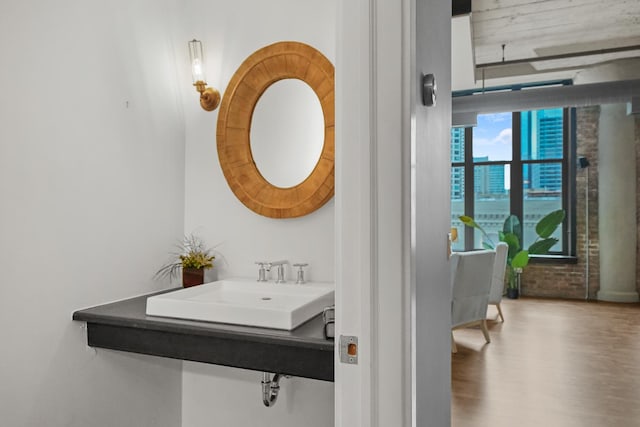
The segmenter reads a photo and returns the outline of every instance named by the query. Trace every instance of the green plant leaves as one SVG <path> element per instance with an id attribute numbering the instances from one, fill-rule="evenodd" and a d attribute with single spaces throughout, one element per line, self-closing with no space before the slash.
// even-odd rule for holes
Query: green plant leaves
<path id="1" fill-rule="evenodd" d="M 479 230 L 483 235 L 484 239 L 482 244 L 485 249 L 494 249 L 494 245 L 492 241 L 486 232 L 480 225 L 475 222 L 473 218 L 464 215 L 458 217 L 461 222 L 465 225 Z"/>
<path id="2" fill-rule="evenodd" d="M 511 262 L 511 267 L 515 269 L 516 268 L 523 268 L 527 266 L 529 261 L 529 253 L 527 250 L 523 250 L 519 252 L 513 257 L 513 258 Z"/>
<path id="3" fill-rule="evenodd" d="M 508 252 L 508 259 L 513 259 L 520 250 L 520 241 L 517 235 L 513 233 L 507 233 L 501 235 L 501 240 L 509 245 Z"/>
<path id="4" fill-rule="evenodd" d="M 552 212 L 548 214 L 539 221 L 536 226 L 536 231 L 539 236 L 544 239 L 549 238 L 565 218 L 565 211 L 561 209 Z"/>
<path id="5" fill-rule="evenodd" d="M 517 235 L 518 241 L 522 241 L 522 227 L 520 221 L 516 215 L 510 214 L 505 220 L 503 227 L 503 233 L 507 234 L 511 233 Z"/>
<path id="6" fill-rule="evenodd" d="M 545 254 L 558 242 L 558 238 L 549 238 L 537 241 L 530 245 L 528 249 L 529 254 Z"/>
<path id="7" fill-rule="evenodd" d="M 459 216 L 460 221 L 465 225 L 471 227 L 479 229 L 481 229 L 481 228 L 474 220 L 474 219 L 468 216 Z"/>
<path id="8" fill-rule="evenodd" d="M 510 286 L 514 286 L 516 274 L 515 270 L 519 271 L 528 265 L 530 254 L 535 255 L 547 254 L 549 251 L 559 240 L 551 236 L 558 228 L 565 218 L 565 211 L 561 209 L 549 213 L 545 216 L 536 224 L 535 229 L 538 236 L 536 241 L 526 250 L 522 250 L 521 246 L 523 239 L 523 229 L 522 224 L 517 216 L 512 214 L 507 217 L 504 222 L 502 231 L 498 231 L 498 236 L 500 241 L 507 243 L 508 246 L 507 267 L 510 273 Z M 494 250 L 494 246 L 485 230 L 470 216 L 458 216 L 459 220 L 466 226 L 480 230 L 483 235 L 483 239 L 482 246 L 486 249 Z"/>
<path id="9" fill-rule="evenodd" d="M 550 236 L 554 233 L 565 218 L 565 211 L 561 209 L 552 212 L 543 217 L 536 225 L 535 229 L 538 236 L 537 240 L 526 250 L 521 250 L 522 236 L 522 225 L 518 217 L 512 214 L 507 217 L 504 222 L 503 230 L 498 232 L 499 240 L 506 243 L 509 247 L 507 261 L 507 266 L 515 277 L 514 269 L 522 269 L 528 265 L 530 254 L 540 255 L 545 254 L 558 242 L 558 239 Z M 459 219 L 465 225 L 480 230 L 484 237 L 482 245 L 485 249 L 494 249 L 491 240 L 483 228 L 472 218 L 468 216 L 460 216 Z"/>
<path id="10" fill-rule="evenodd" d="M 204 242 L 201 238 L 192 234 L 184 236 L 183 240 L 176 245 L 177 252 L 172 254 L 173 260 L 166 264 L 157 271 L 154 277 L 162 278 L 166 277 L 173 279 L 177 277 L 182 268 L 209 268 L 213 267 L 213 261 L 215 257 L 213 254 L 213 248 L 207 248 Z"/>

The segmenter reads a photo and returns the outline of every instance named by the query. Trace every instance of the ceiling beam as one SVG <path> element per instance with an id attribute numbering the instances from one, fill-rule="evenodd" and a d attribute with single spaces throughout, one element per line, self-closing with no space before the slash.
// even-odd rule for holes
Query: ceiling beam
<path id="1" fill-rule="evenodd" d="M 551 108 L 573 107 L 632 102 L 633 98 L 640 98 L 640 80 L 621 81 L 558 87 L 550 87 L 504 92 L 492 92 L 467 96 L 456 97 L 452 99 L 452 113 L 456 114 L 465 113 L 492 113 L 514 111 L 522 111 Z"/>
<path id="2" fill-rule="evenodd" d="M 501 61 L 489 63 L 477 64 L 476 67 L 477 69 L 498 67 L 515 65 L 516 64 L 520 64 L 554 60 L 589 56 L 625 52 L 629 51 L 640 50 L 640 45 L 634 45 L 630 46 L 626 46 L 578 52 L 573 52 L 561 54 L 518 59 L 515 60 Z"/>

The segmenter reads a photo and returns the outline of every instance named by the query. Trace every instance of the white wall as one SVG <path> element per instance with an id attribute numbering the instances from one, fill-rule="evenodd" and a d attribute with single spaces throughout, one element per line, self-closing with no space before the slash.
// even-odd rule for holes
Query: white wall
<path id="1" fill-rule="evenodd" d="M 186 198 L 185 231 L 199 233 L 211 244 L 220 244 L 217 249 L 224 255 L 226 262 L 219 262 L 216 267 L 218 276 L 258 276 L 254 261 L 286 259 L 292 262 L 310 262 L 309 277 L 313 280 L 334 280 L 333 201 L 328 202 L 324 207 L 308 216 L 295 219 L 277 220 L 257 215 L 244 206 L 229 189 L 219 164 L 216 148 L 216 130 L 218 110 L 208 113 L 199 107 L 197 91 L 190 86 L 191 78 L 185 41 L 195 37 L 201 39 L 204 45 L 208 82 L 223 93 L 229 80 L 243 60 L 257 49 L 278 41 L 293 40 L 308 43 L 322 52 L 333 62 L 335 47 L 335 4 L 326 2 L 310 4 L 293 0 L 262 2 L 252 0 L 230 1 L 189 1 L 184 27 L 188 31 L 175 44 L 184 44 L 182 76 L 185 83 L 182 88 L 186 123 Z"/>
<path id="2" fill-rule="evenodd" d="M 174 427 L 180 424 L 181 362 L 88 348 L 82 324 L 71 320 L 73 310 L 147 292 L 159 286 L 150 279 L 175 239 L 183 230 L 184 164 L 184 126 L 178 92 L 171 33 L 178 0 L 105 2 L 70 0 L 50 1 L 0 2 L 0 272 L 0 425 L 11 427 L 161 426 Z"/>
<path id="3" fill-rule="evenodd" d="M 251 0 L 217 1 L 192 1 L 188 3 L 183 28 L 188 31 L 176 38 L 176 45 L 184 46 L 182 77 L 184 81 L 183 96 L 186 124 L 186 191 L 185 232 L 196 232 L 212 244 L 219 244 L 218 248 L 226 260 L 218 262 L 214 273 L 221 277 L 239 276 L 258 277 L 254 261 L 286 259 L 292 262 L 310 262 L 309 280 L 334 281 L 334 202 L 330 201 L 318 211 L 298 219 L 278 220 L 262 217 L 252 212 L 237 200 L 226 183 L 218 161 L 215 140 L 217 112 L 207 113 L 200 109 L 197 94 L 190 84 L 186 42 L 193 37 L 203 40 L 209 82 L 223 93 L 230 78 L 244 59 L 259 48 L 278 41 L 293 40 L 307 43 L 322 51 L 333 63 L 335 56 L 335 2 L 302 2 L 294 0 L 277 0 L 266 2 Z M 258 419 L 263 426 L 327 426 L 333 424 L 333 383 L 300 379 L 283 380 L 280 399 L 274 408 L 263 407 L 261 402 L 260 373 L 185 362 L 183 377 L 183 426 L 191 427 L 215 425 L 255 426 Z M 288 277 L 294 278 L 291 269 Z"/>

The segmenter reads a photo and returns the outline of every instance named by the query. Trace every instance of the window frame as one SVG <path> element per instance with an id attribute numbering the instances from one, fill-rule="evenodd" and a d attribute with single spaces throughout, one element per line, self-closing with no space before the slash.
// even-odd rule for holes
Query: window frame
<path id="1" fill-rule="evenodd" d="M 523 170 L 524 165 L 543 164 L 561 164 L 562 176 L 561 193 L 561 205 L 566 213 L 562 226 L 562 251 L 552 252 L 548 255 L 531 255 L 532 260 L 557 262 L 558 259 L 575 260 L 576 253 L 576 127 L 576 108 L 567 107 L 563 108 L 563 154 L 562 158 L 527 160 L 522 159 L 521 113 L 526 111 L 512 111 L 512 160 L 481 161 L 473 162 L 473 126 L 464 127 L 464 161 L 451 161 L 451 168 L 460 167 L 464 169 L 464 209 L 465 215 L 474 217 L 475 209 L 475 191 L 474 187 L 476 166 L 504 165 L 510 165 L 510 179 L 509 204 L 511 213 L 522 219 L 524 208 Z M 474 231 L 471 227 L 464 227 L 464 251 L 475 250 Z"/>

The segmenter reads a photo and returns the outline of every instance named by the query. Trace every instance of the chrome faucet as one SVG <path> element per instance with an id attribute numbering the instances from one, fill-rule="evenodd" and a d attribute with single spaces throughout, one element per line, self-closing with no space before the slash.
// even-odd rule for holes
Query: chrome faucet
<path id="1" fill-rule="evenodd" d="M 275 261 L 272 262 L 258 261 L 254 263 L 259 266 L 257 282 L 267 282 L 268 280 L 266 273 L 271 271 L 271 267 L 277 267 L 277 278 L 276 283 L 286 283 L 284 275 L 284 265 L 289 263 L 285 260 Z"/>
<path id="2" fill-rule="evenodd" d="M 268 267 L 276 266 L 277 268 L 277 278 L 276 283 L 286 283 L 286 281 L 284 275 L 284 265 L 289 263 L 285 260 L 270 262 Z"/>
<path id="3" fill-rule="evenodd" d="M 303 284 L 307 282 L 305 282 L 304 273 L 304 267 L 308 267 L 308 263 L 297 263 L 292 265 L 295 267 L 298 267 L 296 284 Z"/>
<path id="4" fill-rule="evenodd" d="M 266 273 L 266 271 L 270 271 L 270 264 L 266 262 L 258 262 L 258 261 L 254 263 L 259 266 L 258 277 L 257 281 L 260 282 L 267 282 Z"/>

